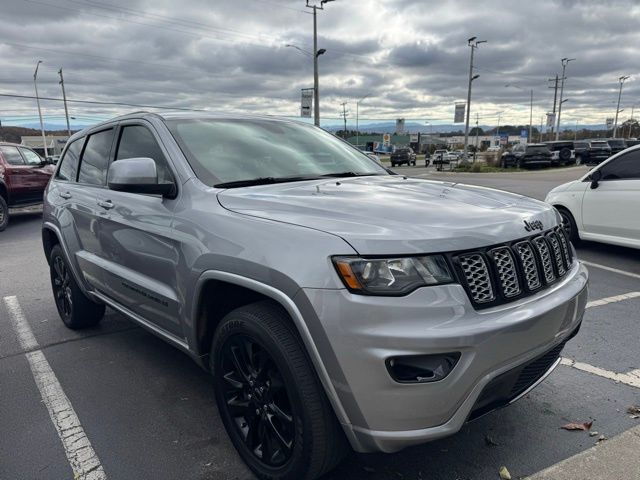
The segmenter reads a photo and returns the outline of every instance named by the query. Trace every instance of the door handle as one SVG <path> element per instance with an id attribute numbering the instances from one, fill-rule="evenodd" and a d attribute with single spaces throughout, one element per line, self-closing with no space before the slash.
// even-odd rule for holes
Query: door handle
<path id="1" fill-rule="evenodd" d="M 110 199 L 105 201 L 98 201 L 98 205 L 103 208 L 108 210 L 113 208 L 115 206 Z"/>
<path id="2" fill-rule="evenodd" d="M 69 199 L 73 196 L 68 192 L 61 192 L 60 191 L 59 196 L 65 199 Z"/>

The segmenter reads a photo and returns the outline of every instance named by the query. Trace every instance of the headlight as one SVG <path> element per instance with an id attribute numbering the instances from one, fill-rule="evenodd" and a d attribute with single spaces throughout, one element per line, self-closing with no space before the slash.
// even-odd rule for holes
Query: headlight
<path id="1" fill-rule="evenodd" d="M 355 293 L 378 295 L 401 295 L 406 294 L 420 287 L 453 282 L 453 278 L 447 265 L 445 258 L 441 255 L 433 255 L 431 256 L 409 257 L 378 259 L 365 259 L 357 257 L 334 257 L 333 260 L 340 277 L 349 290 Z"/>

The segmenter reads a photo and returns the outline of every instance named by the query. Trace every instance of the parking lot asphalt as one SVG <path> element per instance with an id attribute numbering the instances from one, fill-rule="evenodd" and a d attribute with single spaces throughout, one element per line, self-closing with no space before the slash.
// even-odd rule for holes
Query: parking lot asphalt
<path id="1" fill-rule="evenodd" d="M 51 294 L 47 265 L 42 252 L 40 237 L 41 216 L 37 213 L 16 214 L 0 237 L 0 480 L 74 478 L 68 459 L 34 379 L 28 358 L 14 331 L 6 299 L 14 298 L 82 426 L 109 479 L 252 479 L 229 442 L 218 415 L 209 376 L 182 353 L 110 310 L 99 327 L 77 332 L 66 329 L 60 321 Z M 507 466 L 513 478 L 528 476 L 593 446 L 597 439 L 584 432 L 571 432 L 559 429 L 565 423 L 594 421 L 592 429 L 610 437 L 640 424 L 640 419 L 631 419 L 625 409 L 640 402 L 640 383 L 634 384 L 628 372 L 640 369 L 638 323 L 640 319 L 640 297 L 620 299 L 619 295 L 640 291 L 640 256 L 639 251 L 585 242 L 577 248 L 579 257 L 588 262 L 591 275 L 589 301 L 609 299 L 610 303 L 589 306 L 580 333 L 567 346 L 562 355 L 571 360 L 558 367 L 544 383 L 516 404 L 469 423 L 457 435 L 394 454 L 352 454 L 326 479 L 497 479 L 500 466 Z M 396 169 L 401 174 L 497 187 L 543 199 L 550 188 L 580 176 L 586 167 L 525 173 L 455 174 L 434 172 L 432 168 L 404 167 Z M 576 366 L 594 366 L 589 372 Z"/>

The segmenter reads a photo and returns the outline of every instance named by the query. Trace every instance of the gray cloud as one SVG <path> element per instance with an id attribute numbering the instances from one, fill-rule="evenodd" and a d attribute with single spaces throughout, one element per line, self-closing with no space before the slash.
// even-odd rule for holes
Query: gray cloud
<path id="1" fill-rule="evenodd" d="M 492 115 L 502 111 L 503 121 L 527 123 L 529 90 L 533 88 L 536 119 L 552 108 L 553 94 L 546 81 L 560 72 L 560 57 L 576 57 L 567 70 L 565 118 L 583 118 L 585 123 L 602 122 L 614 113 L 619 75 L 632 75 L 623 94 L 624 119 L 640 93 L 637 50 L 640 9 L 636 1 L 594 1 L 544 0 L 525 3 L 462 0 L 436 3 L 419 0 L 338 0 L 319 13 L 319 47 L 328 49 L 320 60 L 323 117 L 336 117 L 341 101 L 349 101 L 354 112 L 356 99 L 370 95 L 360 108 L 368 118 L 416 118 L 451 123 L 453 103 L 466 98 L 469 52 L 466 39 L 474 35 L 489 41 L 476 51 L 476 71 L 481 77 L 474 83 L 472 111 L 484 114 L 490 124 Z M 33 91 L 32 75 L 36 60 L 43 59 L 39 79 L 40 95 L 60 97 L 56 70 L 63 66 L 69 97 L 230 111 L 247 111 L 294 116 L 298 114 L 300 89 L 312 86 L 312 58 L 284 45 L 288 43 L 310 50 L 312 19 L 302 0 L 196 0 L 177 2 L 166 0 L 3 0 L 0 24 L 0 92 L 31 95 Z M 35 115 L 33 102 L 1 98 L 0 115 L 2 119 Z M 72 105 L 72 114 L 97 118 L 125 112 L 131 109 Z M 45 115 L 61 115 L 61 104 L 44 101 Z"/>

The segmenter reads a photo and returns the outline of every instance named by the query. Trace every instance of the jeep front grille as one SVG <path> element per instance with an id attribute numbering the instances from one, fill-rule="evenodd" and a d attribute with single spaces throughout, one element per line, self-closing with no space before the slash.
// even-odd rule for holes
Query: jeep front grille
<path id="1" fill-rule="evenodd" d="M 506 303 L 520 297 L 532 294 L 564 277 L 571 268 L 573 261 L 568 239 L 560 226 L 541 234 L 508 244 L 495 246 L 480 250 L 450 255 L 462 282 L 475 308 L 483 308 Z"/>

